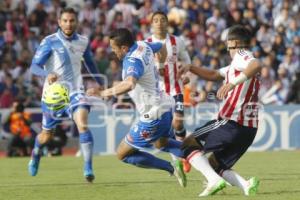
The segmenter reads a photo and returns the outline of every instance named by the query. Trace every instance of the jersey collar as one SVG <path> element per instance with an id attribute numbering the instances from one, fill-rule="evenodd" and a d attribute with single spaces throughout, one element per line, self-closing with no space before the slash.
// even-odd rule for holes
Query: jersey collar
<path id="1" fill-rule="evenodd" d="M 73 33 L 71 37 L 66 37 L 66 36 L 61 30 L 60 28 L 58 31 L 57 31 L 60 38 L 66 40 L 70 41 L 75 40 L 79 39 L 78 38 L 78 36 L 76 32 Z"/>

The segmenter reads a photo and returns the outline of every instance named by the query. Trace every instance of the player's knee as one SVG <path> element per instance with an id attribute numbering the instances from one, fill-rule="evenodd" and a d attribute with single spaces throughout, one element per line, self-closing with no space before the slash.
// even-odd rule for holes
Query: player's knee
<path id="1" fill-rule="evenodd" d="M 88 126 L 86 125 L 77 125 L 77 126 L 79 133 L 83 133 L 87 131 L 88 131 Z"/>
<path id="2" fill-rule="evenodd" d="M 124 161 L 125 156 L 126 158 L 126 153 L 125 155 L 120 147 L 119 147 L 116 152 L 116 155 L 119 160 Z"/>
<path id="3" fill-rule="evenodd" d="M 44 132 L 40 133 L 37 137 L 38 137 L 38 142 L 41 144 L 45 144 L 50 141 L 50 140 L 52 136 L 53 135 L 49 132 Z"/>
<path id="4" fill-rule="evenodd" d="M 117 152 L 117 154 L 116 154 L 118 159 L 122 161 L 123 161 L 123 159 L 127 156 L 124 156 L 121 154 Z"/>
<path id="5" fill-rule="evenodd" d="M 154 143 L 155 148 L 160 149 L 164 148 L 166 145 L 167 147 L 168 141 L 170 139 L 166 138 L 161 138 Z"/>
<path id="6" fill-rule="evenodd" d="M 183 142 L 181 146 L 181 150 L 183 151 L 184 158 L 187 158 L 192 152 L 197 151 L 202 151 L 202 145 L 201 147 L 191 135 L 190 137 L 186 138 Z"/>

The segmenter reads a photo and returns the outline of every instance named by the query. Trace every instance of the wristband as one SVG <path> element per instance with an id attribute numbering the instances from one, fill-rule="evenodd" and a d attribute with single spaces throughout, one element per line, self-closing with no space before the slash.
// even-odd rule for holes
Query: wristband
<path id="1" fill-rule="evenodd" d="M 248 78 L 242 71 L 240 74 L 231 81 L 229 82 L 235 86 L 246 81 Z"/>

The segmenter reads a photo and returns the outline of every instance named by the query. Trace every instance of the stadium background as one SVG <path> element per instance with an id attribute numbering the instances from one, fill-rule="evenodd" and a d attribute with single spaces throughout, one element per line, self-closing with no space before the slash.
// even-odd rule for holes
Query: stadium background
<path id="1" fill-rule="evenodd" d="M 32 56 L 41 39 L 57 29 L 56 19 L 61 8 L 66 5 L 75 7 L 79 12 L 79 32 L 88 36 L 91 40 L 96 62 L 101 73 L 108 77 L 109 85 L 120 80 L 120 64 L 110 52 L 107 35 L 111 29 L 125 26 L 134 31 L 140 40 L 150 35 L 149 14 L 159 8 L 169 14 L 170 22 L 170 32 L 180 36 L 185 42 L 193 62 L 211 68 L 217 68 L 228 63 L 227 53 L 221 38 L 224 30 L 232 24 L 239 23 L 247 25 L 255 30 L 255 38 L 252 42 L 255 55 L 263 61 L 261 100 L 267 113 L 255 142 L 251 150 L 263 150 L 263 152 L 247 152 L 235 167 L 244 177 L 257 176 L 262 182 L 257 196 L 250 198 L 264 200 L 299 199 L 300 175 L 299 151 L 264 151 L 268 150 L 289 149 L 299 148 L 300 136 L 299 110 L 300 96 L 299 70 L 300 0 L 294 0 L 185 0 L 167 1 L 163 0 L 129 1 L 125 4 L 118 4 L 117 0 L 88 1 L 80 0 L 0 0 L 0 104 L 2 121 L 10 111 L 12 100 L 21 98 L 30 112 L 35 113 L 32 118 L 35 122 L 32 127 L 38 132 L 40 125 L 40 113 L 39 109 L 42 81 L 32 75 L 29 71 Z M 96 178 L 94 184 L 86 185 L 81 174 L 82 160 L 71 156 L 54 157 L 43 158 L 39 175 L 33 178 L 28 175 L 27 170 L 28 158 L 0 159 L 0 199 L 11 200 L 51 200 L 55 199 L 100 200 L 142 200 L 164 199 L 169 200 L 196 199 L 201 189 L 203 179 L 194 169 L 188 175 L 188 185 L 185 189 L 178 187 L 176 180 L 160 171 L 140 169 L 123 164 L 114 156 L 95 156 L 94 163 Z M 90 123 L 93 127 L 97 141 L 96 151 L 111 153 L 135 116 L 134 110 L 124 109 L 133 107 L 129 99 L 125 96 L 104 104 L 118 109 L 113 109 L 107 118 L 103 119 L 103 109 L 93 109 Z M 190 106 L 186 123 L 190 131 L 193 126 L 210 118 L 216 106 L 214 95 L 217 85 L 196 79 L 186 89 L 186 104 L 198 106 Z M 224 192 L 213 197 L 215 199 L 239 200 L 243 198 L 242 193 L 234 187 L 228 187 Z M 73 137 L 74 131 L 68 133 L 72 148 L 77 148 L 78 139 Z M 7 134 L 2 131 L 0 141 L 0 152 L 5 149 L 7 140 L 2 138 Z M 215 7 L 220 7 L 221 17 L 213 17 Z M 86 79 L 86 85 L 93 85 L 93 81 Z M 108 123 L 103 127 L 98 126 L 103 122 Z M 161 155 L 168 159 L 169 155 Z"/>
<path id="2" fill-rule="evenodd" d="M 300 0 L 294 0 L 194 0 L 173 0 L 169 1 L 159 0 L 134 1 L 114 0 L 95 0 L 91 1 L 77 0 L 2 0 L 0 4 L 0 104 L 2 120 L 9 111 L 13 101 L 20 98 L 30 112 L 39 113 L 40 100 L 43 80 L 32 75 L 29 70 L 32 57 L 41 39 L 57 30 L 57 17 L 62 7 L 71 6 L 78 10 L 79 25 L 78 32 L 89 37 L 94 55 L 95 61 L 101 74 L 107 78 L 108 87 L 121 80 L 121 67 L 119 62 L 110 50 L 108 34 L 111 30 L 125 26 L 134 32 L 138 40 L 146 39 L 151 33 L 150 20 L 152 11 L 161 10 L 167 13 L 170 21 L 169 32 L 183 38 L 193 63 L 212 69 L 217 69 L 228 64 L 229 58 L 226 51 L 224 41 L 227 28 L 234 24 L 244 24 L 253 31 L 254 37 L 251 43 L 255 56 L 261 60 L 264 66 L 261 75 L 261 83 L 260 100 L 267 114 L 263 117 L 261 129 L 251 150 L 295 149 L 300 147 L 299 121 L 300 85 Z M 135 117 L 134 106 L 129 98 L 125 95 L 105 102 L 106 109 L 114 108 L 103 120 L 103 111 L 92 111 L 90 123 L 97 142 L 96 147 L 96 152 L 113 153 L 116 145 L 124 135 Z M 218 103 L 214 96 L 219 84 L 208 82 L 191 77 L 191 82 L 185 88 L 185 102 L 189 113 L 186 122 L 189 131 L 212 117 L 211 112 Z M 93 86 L 95 82 L 87 76 L 85 83 L 87 87 Z M 35 123 L 34 128 L 38 133 L 39 125 L 39 117 L 34 117 Z M 97 119 L 104 122 L 104 126 L 99 126 Z M 72 132 L 67 136 L 72 137 L 77 135 Z M 6 133 L 2 132 L 4 138 Z M 212 109 L 205 110 L 208 107 Z"/>

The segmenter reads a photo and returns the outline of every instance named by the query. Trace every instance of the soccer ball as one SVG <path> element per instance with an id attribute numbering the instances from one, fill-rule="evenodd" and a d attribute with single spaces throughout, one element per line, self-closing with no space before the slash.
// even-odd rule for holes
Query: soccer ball
<path id="1" fill-rule="evenodd" d="M 42 97 L 42 100 L 50 110 L 54 110 L 55 111 L 59 110 L 63 108 L 68 104 L 69 104 L 70 100 L 69 96 L 69 92 L 66 86 L 63 85 L 58 83 L 53 83 L 44 89 Z"/>

